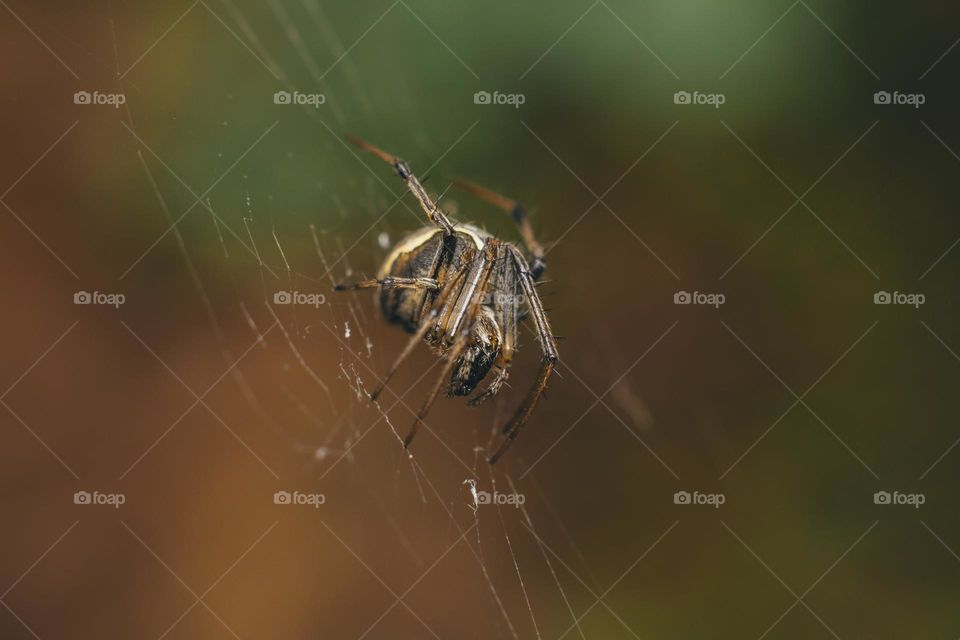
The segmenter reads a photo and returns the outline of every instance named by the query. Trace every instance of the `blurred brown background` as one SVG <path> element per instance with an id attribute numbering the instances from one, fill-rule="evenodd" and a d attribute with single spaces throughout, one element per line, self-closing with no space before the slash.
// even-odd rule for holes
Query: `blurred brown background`
<path id="1" fill-rule="evenodd" d="M 458 3 L 412 0 L 353 3 L 315 0 L 41 3 L 0 1 L 4 152 L 0 155 L 3 282 L 2 532 L 0 539 L 0 638 L 954 638 L 960 635 L 960 524 L 957 520 L 958 267 L 956 74 L 960 68 L 956 9 L 945 4 L 630 2 Z M 373 274 L 390 246 L 424 218 L 387 167 L 344 146 L 349 131 L 408 159 L 454 216 L 517 240 L 508 218 L 447 188 L 453 178 L 469 178 L 524 201 L 550 254 L 545 295 L 563 359 L 546 398 L 510 453 L 492 470 L 483 462 L 494 429 L 513 410 L 535 373 L 539 349 L 527 330 L 508 392 L 479 410 L 440 400 L 407 458 L 398 442 L 438 369 L 422 347 L 375 407 L 365 399 L 406 339 L 379 319 L 370 295 L 332 294 L 331 282 Z M 524 507 L 474 504 L 471 488 L 520 496 Z M 290 291 L 327 296 L 319 307 L 274 304 L 274 293 Z M 679 292 L 724 295 L 721 306 L 674 304 Z M 123 305 L 75 304 L 76 293 L 123 294 Z M 879 292 L 925 296 L 921 305 L 873 303 Z M 522 95 L 522 105 L 476 103 L 476 92 Z M 676 492 L 723 497 L 721 506 L 677 504 Z M 275 503 L 275 492 L 324 497 L 318 506 Z M 277 91 L 324 98 L 318 106 L 275 103 Z M 723 105 L 687 104 L 675 93 L 723 96 Z"/>

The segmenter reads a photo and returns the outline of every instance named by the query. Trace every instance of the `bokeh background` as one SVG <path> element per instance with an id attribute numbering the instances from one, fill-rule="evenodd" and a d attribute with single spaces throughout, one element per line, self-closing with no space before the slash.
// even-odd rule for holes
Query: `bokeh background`
<path id="1" fill-rule="evenodd" d="M 0 635 L 5 638 L 954 638 L 960 635 L 960 525 L 956 517 L 960 329 L 957 324 L 957 151 L 958 13 L 949 3 L 576 1 L 463 3 L 428 0 L 29 3 L 0 1 L 3 152 L 0 156 L 3 315 L 0 577 Z M 438 369 L 428 349 L 420 349 L 376 407 L 364 398 L 407 338 L 380 320 L 370 294 L 332 294 L 332 282 L 373 274 L 390 245 L 424 220 L 388 167 L 342 143 L 353 132 L 409 160 L 452 215 L 517 240 L 508 218 L 447 188 L 454 177 L 483 183 L 525 202 L 549 251 L 548 283 L 542 287 L 563 359 L 545 400 L 509 455 L 492 470 L 482 461 L 493 435 L 535 375 L 538 348 L 528 330 L 506 394 L 479 410 L 440 400 L 407 458 L 398 442 Z M 471 489 L 522 495 L 523 508 L 474 504 Z M 276 291 L 325 294 L 318 308 L 272 304 Z M 124 294 L 120 307 L 73 304 L 78 291 Z M 723 294 L 721 307 L 673 304 L 681 291 Z M 78 490 L 123 495 L 121 507 L 73 503 Z M 325 96 L 317 107 L 274 104 L 277 90 Z M 922 106 L 875 104 L 876 91 L 924 95 Z M 324 496 L 320 506 L 274 504 L 277 490 Z M 675 103 L 677 91 L 724 95 L 721 107 Z M 925 295 L 919 306 L 873 304 L 880 291 Z M 124 105 L 75 104 L 77 91 L 124 95 Z M 722 506 L 675 504 L 679 491 L 722 495 Z M 522 95 L 522 106 L 474 103 L 479 91 Z M 878 491 L 923 497 L 923 506 L 874 504 Z"/>

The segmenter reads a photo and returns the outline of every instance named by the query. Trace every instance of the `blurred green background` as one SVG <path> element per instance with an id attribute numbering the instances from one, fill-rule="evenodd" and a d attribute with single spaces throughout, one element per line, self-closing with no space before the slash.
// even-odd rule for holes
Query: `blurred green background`
<path id="1" fill-rule="evenodd" d="M 960 636 L 960 524 L 955 517 L 960 330 L 957 325 L 958 236 L 957 10 L 944 3 L 706 2 L 364 2 L 201 0 L 195 3 L 11 3 L 0 10 L 4 64 L 4 316 L 3 514 L 0 632 L 3 637 L 538 638 L 948 638 Z M 479 411 L 441 399 L 407 459 L 399 442 L 438 369 L 428 349 L 420 349 L 376 408 L 364 397 L 404 344 L 405 335 L 381 321 L 370 295 L 332 294 L 332 282 L 373 275 L 391 244 L 425 220 L 387 165 L 344 144 L 350 132 L 407 159 L 451 214 L 517 242 L 509 218 L 448 188 L 453 178 L 471 179 L 524 202 L 549 253 L 544 297 L 560 342 L 561 362 L 546 399 L 507 457 L 492 470 L 482 461 L 492 436 L 535 376 L 538 348 L 528 329 L 506 393 Z M 483 491 L 520 492 L 525 508 L 475 506 L 467 480 Z M 274 305 L 273 294 L 286 289 L 327 295 L 320 308 Z M 124 493 L 121 509 L 72 504 L 78 490 Z M 76 291 L 123 292 L 120 309 L 72 304 Z M 273 504 L 274 491 L 323 493 L 321 508 Z M 877 491 L 923 494 L 922 507 L 874 504 Z M 677 491 L 724 495 L 722 507 L 675 504 Z M 677 292 L 720 293 L 721 307 L 674 304 Z M 123 106 L 74 104 L 76 91 L 124 95 Z M 873 304 L 877 292 L 921 293 L 921 306 Z M 317 107 L 274 103 L 277 91 L 325 96 Z M 675 93 L 723 94 L 722 106 L 675 103 Z M 921 107 L 874 102 L 881 91 L 925 97 Z M 475 103 L 476 92 L 522 95 L 522 105 Z"/>

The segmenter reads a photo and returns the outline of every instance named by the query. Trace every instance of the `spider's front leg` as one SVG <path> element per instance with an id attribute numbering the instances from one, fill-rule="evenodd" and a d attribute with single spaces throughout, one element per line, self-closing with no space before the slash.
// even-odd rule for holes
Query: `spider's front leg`
<path id="1" fill-rule="evenodd" d="M 444 212 L 434 203 L 412 171 L 408 163 L 352 135 L 347 135 L 347 139 L 361 149 L 372 153 L 392 166 L 400 178 L 404 180 L 408 188 L 418 201 L 421 207 L 432 223 L 441 228 L 446 236 L 453 236 L 454 232 L 453 226 Z"/>

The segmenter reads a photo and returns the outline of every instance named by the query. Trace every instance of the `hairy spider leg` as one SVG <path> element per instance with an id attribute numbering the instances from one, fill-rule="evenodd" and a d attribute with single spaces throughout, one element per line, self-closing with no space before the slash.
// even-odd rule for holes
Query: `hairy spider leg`
<path id="1" fill-rule="evenodd" d="M 542 352 L 541 366 L 537 378 L 525 399 L 509 422 L 500 430 L 505 436 L 505 440 L 488 461 L 491 465 L 496 463 L 516 438 L 520 430 L 525 424 L 541 398 L 559 357 L 554 337 L 540 299 L 536 291 L 534 279 L 526 267 L 523 257 L 517 249 L 508 244 L 508 249 L 519 272 L 519 280 L 536 325 L 536 331 Z"/>
<path id="2" fill-rule="evenodd" d="M 423 289 L 432 291 L 436 291 L 440 288 L 436 280 L 432 278 L 418 277 L 419 278 L 397 277 L 388 277 L 380 279 L 371 279 L 350 283 L 337 283 L 334 287 L 334 291 L 346 291 L 370 288 L 388 288 Z"/>
<path id="3" fill-rule="evenodd" d="M 421 323 L 416 333 L 412 336 L 378 385 L 370 395 L 371 401 L 376 401 L 386 387 L 390 380 L 404 362 L 411 354 L 429 330 L 435 326 L 433 321 L 439 314 L 439 310 L 446 300 L 454 291 L 458 291 L 457 286 L 466 275 L 462 273 L 442 289 L 428 315 Z"/>
<path id="4" fill-rule="evenodd" d="M 519 300 L 515 290 L 517 279 L 513 260 L 505 247 L 499 256 L 493 277 L 494 283 L 493 288 L 495 292 L 493 302 L 495 322 L 501 330 L 502 338 L 499 355 L 494 365 L 496 371 L 494 377 L 484 389 L 467 402 L 469 406 L 476 407 L 497 394 L 506 382 L 517 341 L 517 330 L 519 311 Z"/>
<path id="5" fill-rule="evenodd" d="M 472 182 L 460 180 L 455 180 L 453 183 L 457 188 L 501 209 L 509 214 L 517 226 L 525 246 L 531 256 L 529 267 L 534 279 L 538 279 L 546 268 L 545 251 L 537 239 L 525 210 L 518 201 L 506 197 L 487 188 Z"/>
<path id="6" fill-rule="evenodd" d="M 411 355 L 415 348 L 428 332 L 436 326 L 434 322 L 450 294 L 458 293 L 465 273 L 454 274 L 454 279 L 447 283 L 447 274 L 452 256 L 451 245 L 444 236 L 444 241 L 438 248 L 431 265 L 432 278 L 400 278 L 390 277 L 381 279 L 381 282 L 388 280 L 421 280 L 435 282 L 438 288 L 422 287 L 428 291 L 417 316 L 418 329 L 409 340 L 377 386 L 370 394 L 371 401 L 375 402 L 385 389 L 390 380 L 405 360 Z M 440 290 L 440 294 L 432 298 L 431 293 Z M 455 238 L 449 239 L 455 242 Z"/>
<path id="7" fill-rule="evenodd" d="M 451 236 L 455 233 L 453 226 L 444 212 L 434 203 L 412 171 L 408 163 L 372 145 L 353 135 L 347 135 L 346 139 L 362 150 L 372 153 L 393 167 L 396 172 L 405 182 L 408 188 L 417 200 L 431 222 L 443 230 L 445 236 Z"/>
<path id="8" fill-rule="evenodd" d="M 502 244 L 494 238 L 488 238 L 483 249 L 477 252 L 468 274 L 467 279 L 454 305 L 454 314 L 447 320 L 441 319 L 439 323 L 443 338 L 444 344 L 450 344 L 443 369 L 418 412 L 411 428 L 404 440 L 404 447 L 408 448 L 433 405 L 443 384 L 448 380 L 454 364 L 467 345 L 473 323 L 480 308 L 487 290 L 491 271 Z"/>
<path id="9" fill-rule="evenodd" d="M 438 308 L 439 317 L 431 328 L 433 333 L 427 333 L 427 341 L 433 343 L 443 339 L 444 327 L 448 326 L 456 305 L 461 296 L 462 289 L 467 286 L 468 279 L 471 273 L 471 269 L 476 263 L 482 251 L 470 249 L 460 258 L 467 261 L 456 265 L 453 264 L 455 251 L 457 244 L 457 237 L 453 236 L 443 246 L 437 258 L 434 277 L 443 289 L 448 278 L 453 277 L 451 284 L 455 284 L 458 288 L 448 296 L 442 304 L 438 301 L 433 305 Z"/>

